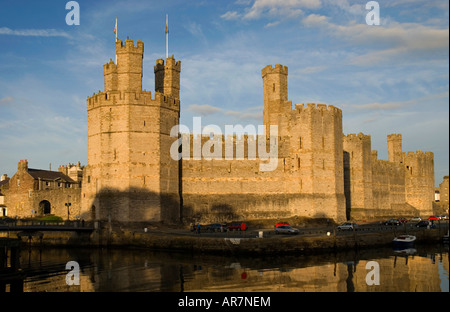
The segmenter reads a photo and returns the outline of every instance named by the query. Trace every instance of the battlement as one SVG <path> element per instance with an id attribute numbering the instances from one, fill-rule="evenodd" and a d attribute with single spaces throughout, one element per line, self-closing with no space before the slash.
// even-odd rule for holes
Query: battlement
<path id="1" fill-rule="evenodd" d="M 387 134 L 387 139 L 390 140 L 401 140 L 402 138 L 402 134 L 389 134 L 388 136 Z"/>
<path id="2" fill-rule="evenodd" d="M 112 72 L 117 72 L 117 66 L 112 59 L 109 60 L 111 61 L 103 65 L 104 73 L 104 74 Z"/>
<path id="3" fill-rule="evenodd" d="M 366 135 L 360 132 L 359 134 L 352 133 L 347 135 L 344 135 L 344 139 L 348 141 L 354 142 L 363 141 L 369 141 L 371 140 L 371 136 L 370 135 Z"/>
<path id="4" fill-rule="evenodd" d="M 172 69 L 180 72 L 181 70 L 181 61 L 178 60 L 178 61 L 175 60 L 174 55 L 170 56 L 166 59 L 166 65 L 163 59 L 159 59 L 156 61 L 156 65 L 154 67 L 154 71 L 156 72 L 160 70 L 168 69 Z"/>
<path id="5" fill-rule="evenodd" d="M 418 150 L 414 152 L 412 151 L 410 151 L 406 153 L 403 154 L 408 157 L 421 157 L 432 158 L 434 157 L 434 153 L 429 151 L 423 152 L 425 151 L 419 150 Z"/>
<path id="6" fill-rule="evenodd" d="M 116 40 L 116 52 L 117 54 L 122 53 L 138 53 L 143 54 L 144 45 L 142 41 L 137 39 L 135 47 L 133 40 L 127 38 L 124 43 L 120 40 Z"/>
<path id="7" fill-rule="evenodd" d="M 178 110 L 180 106 L 180 100 L 163 94 L 155 91 L 152 98 L 152 91 L 130 92 L 119 91 L 109 92 L 105 92 L 99 91 L 96 95 L 94 92 L 93 96 L 87 97 L 87 109 L 90 110 L 98 107 L 105 106 L 111 106 L 124 104 L 145 105 L 159 105 L 171 109 Z"/>
<path id="8" fill-rule="evenodd" d="M 307 102 L 306 107 L 304 103 L 299 103 L 301 104 L 295 104 L 295 106 L 294 110 L 295 110 L 299 113 L 303 112 L 304 111 L 313 111 L 311 110 L 326 111 L 331 112 L 337 114 L 341 114 L 342 116 L 342 110 L 332 105 L 320 104 L 312 103 L 308 103 Z"/>
<path id="9" fill-rule="evenodd" d="M 288 67 L 280 64 L 276 64 L 275 67 L 272 67 L 272 65 L 268 65 L 264 68 L 262 70 L 262 77 L 266 76 L 268 74 L 281 74 L 288 75 Z"/>
<path id="10" fill-rule="evenodd" d="M 216 151 L 208 151 L 214 154 L 213 158 L 220 160 L 244 159 L 257 160 L 260 158 L 259 149 L 259 145 L 267 147 L 265 152 L 273 151 L 271 150 L 276 147 L 270 145 L 276 144 L 278 146 L 277 157 L 287 157 L 281 153 L 288 142 L 286 138 L 278 136 L 275 140 L 273 136 L 272 139 L 268 138 L 264 135 L 242 134 L 243 135 L 234 134 L 230 135 L 218 134 L 213 135 L 203 134 L 189 134 L 183 133 L 180 135 L 183 144 L 189 143 L 189 159 L 199 160 L 202 159 L 210 160 L 202 154 L 205 144 L 219 148 L 220 152 Z M 183 151 L 185 158 L 187 153 L 184 146 Z M 227 159 L 230 155 L 233 159 Z"/>

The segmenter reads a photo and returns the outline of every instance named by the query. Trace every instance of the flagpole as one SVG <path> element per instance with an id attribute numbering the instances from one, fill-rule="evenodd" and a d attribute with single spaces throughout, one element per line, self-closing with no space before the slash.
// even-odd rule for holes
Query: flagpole
<path id="1" fill-rule="evenodd" d="M 115 41 L 116 43 L 118 39 L 117 34 L 117 19 L 116 17 L 115 32 Z M 117 52 L 115 56 L 115 62 L 117 66 Z"/>
<path id="2" fill-rule="evenodd" d="M 168 57 L 168 14 L 166 14 L 166 60 Z"/>

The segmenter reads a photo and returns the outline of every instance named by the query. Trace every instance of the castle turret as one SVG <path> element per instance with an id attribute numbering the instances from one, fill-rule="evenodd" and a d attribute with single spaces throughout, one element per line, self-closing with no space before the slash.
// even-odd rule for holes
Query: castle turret
<path id="1" fill-rule="evenodd" d="M 132 39 L 126 39 L 125 44 L 120 40 L 116 41 L 117 69 L 117 87 L 119 91 L 135 91 L 137 92 L 142 90 L 143 58 L 143 54 L 144 46 L 142 41 L 137 40 L 135 47 Z"/>
<path id="2" fill-rule="evenodd" d="M 167 58 L 165 65 L 163 59 L 158 59 L 154 67 L 155 79 L 155 92 L 160 92 L 164 94 L 172 97 L 178 99 L 180 98 L 180 82 L 181 62 L 175 60 L 173 55 Z"/>
<path id="3" fill-rule="evenodd" d="M 288 101 L 288 93 L 287 84 L 288 68 L 277 63 L 274 68 L 270 65 L 266 66 L 262 71 L 264 102 L 264 109 L 263 116 L 264 124 L 266 127 L 266 132 L 269 133 L 269 125 L 278 125 L 278 133 L 281 137 L 287 135 L 289 130 L 289 115 L 292 108 L 291 102 Z"/>
<path id="4" fill-rule="evenodd" d="M 402 146 L 402 135 L 400 134 L 391 134 L 387 136 L 388 146 L 388 160 L 391 162 L 398 163 L 402 163 L 403 161 Z"/>

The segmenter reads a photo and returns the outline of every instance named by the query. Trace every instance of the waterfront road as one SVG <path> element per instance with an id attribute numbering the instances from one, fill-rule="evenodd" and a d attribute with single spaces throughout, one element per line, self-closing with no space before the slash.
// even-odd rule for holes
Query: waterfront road
<path id="1" fill-rule="evenodd" d="M 431 229 L 424 227 L 419 228 L 414 225 L 417 223 L 405 223 L 397 226 L 393 225 L 385 225 L 378 222 L 374 223 L 368 223 L 359 225 L 357 229 L 353 230 L 337 230 L 337 226 L 298 227 L 300 233 L 295 235 L 285 234 L 276 234 L 274 228 L 254 228 L 250 227 L 247 231 L 236 231 L 210 232 L 206 230 L 200 231 L 200 234 L 184 229 L 171 229 L 163 232 L 179 235 L 198 235 L 208 237 L 243 237 L 241 238 L 268 237 L 282 236 L 284 237 L 301 235 L 299 236 L 311 236 L 334 235 L 338 236 L 351 235 L 366 233 L 382 233 L 391 232 L 395 235 L 405 234 L 409 234 L 413 235 L 418 232 L 431 230 L 441 232 L 443 237 L 448 232 L 449 226 L 449 221 L 435 222 L 435 228 Z M 154 231 L 148 230 L 150 232 Z"/>

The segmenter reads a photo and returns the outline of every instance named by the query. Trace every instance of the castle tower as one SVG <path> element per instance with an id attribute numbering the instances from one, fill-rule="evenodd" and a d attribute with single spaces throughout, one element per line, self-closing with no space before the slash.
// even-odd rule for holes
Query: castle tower
<path id="1" fill-rule="evenodd" d="M 331 218 L 340 222 L 346 219 L 344 185 L 344 176 L 342 126 L 342 110 L 330 105 L 308 103 L 306 106 L 302 104 L 296 104 L 292 114 L 290 137 L 290 151 L 292 159 L 297 159 L 297 164 L 300 182 L 299 192 L 304 196 L 314 199 L 308 203 L 307 211 L 311 212 L 311 217 L 318 217 Z"/>
<path id="2" fill-rule="evenodd" d="M 435 190 L 434 183 L 435 183 L 434 168 L 434 154 L 431 152 L 425 152 L 418 150 L 419 151 L 405 153 L 404 158 L 405 181 L 406 201 L 411 205 L 420 211 L 421 216 L 425 216 L 433 214 L 433 206 Z"/>
<path id="3" fill-rule="evenodd" d="M 120 221 L 176 221 L 179 215 L 178 170 L 178 162 L 170 159 L 170 145 L 176 138 L 170 137 L 170 130 L 172 126 L 179 123 L 179 92 L 155 93 L 153 99 L 151 92 L 142 90 L 143 56 L 144 47 L 142 41 L 136 41 L 136 47 L 130 38 L 123 43 L 119 39 L 116 43 L 117 65 L 112 60 L 103 66 L 105 90 L 87 98 L 88 124 L 88 163 L 83 174 L 82 207 L 85 219 Z M 179 91 L 179 81 L 180 63 L 172 58 L 179 75 L 172 79 Z"/>
<path id="4" fill-rule="evenodd" d="M 289 117 L 292 107 L 292 103 L 288 101 L 288 91 L 287 84 L 288 68 L 277 63 L 274 68 L 270 65 L 269 65 L 262 69 L 263 88 L 264 100 L 263 122 L 266 127 L 266 133 L 269 134 L 269 125 L 278 125 L 278 136 L 285 136 L 289 134 Z"/>
<path id="5" fill-rule="evenodd" d="M 179 98 L 180 88 L 180 77 L 181 65 L 180 61 L 176 61 L 173 56 L 166 58 L 166 64 L 164 64 L 164 60 L 158 59 L 154 67 L 155 79 L 155 91 L 160 92 L 166 95 L 170 96 L 174 98 Z"/>
<path id="6" fill-rule="evenodd" d="M 359 133 L 358 135 L 354 134 L 343 136 L 344 162 L 344 184 L 346 196 L 346 206 L 348 219 L 359 216 L 351 215 L 351 212 L 356 210 L 355 208 L 362 212 L 367 214 L 373 207 L 372 171 L 372 160 L 371 139 L 370 135 L 366 135 Z"/>
<path id="7" fill-rule="evenodd" d="M 402 135 L 400 134 L 391 134 L 387 136 L 388 146 L 388 160 L 391 162 L 398 163 L 402 163 L 403 161 L 402 146 Z"/>

